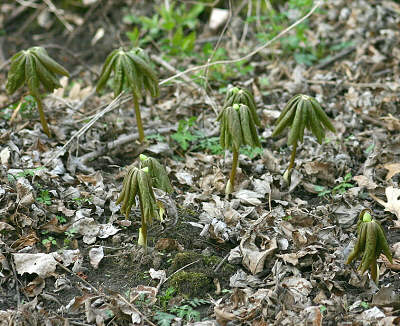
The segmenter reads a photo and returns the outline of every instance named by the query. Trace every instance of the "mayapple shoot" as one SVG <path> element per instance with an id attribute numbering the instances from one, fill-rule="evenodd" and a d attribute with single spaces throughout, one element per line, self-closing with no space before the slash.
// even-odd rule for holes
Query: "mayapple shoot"
<path id="1" fill-rule="evenodd" d="M 139 157 L 140 159 L 140 167 L 148 167 L 150 175 L 153 181 L 153 187 L 160 189 L 168 193 L 172 193 L 173 189 L 171 184 L 167 173 L 164 167 L 159 163 L 157 159 L 147 156 L 141 153 Z"/>
<path id="2" fill-rule="evenodd" d="M 11 66 L 8 74 L 8 78 L 6 88 L 9 94 L 12 94 L 25 83 L 27 84 L 29 93 L 36 101 L 43 130 L 49 138 L 51 136 L 45 116 L 43 108 L 43 104 L 41 98 L 40 85 L 41 83 L 48 92 L 53 92 L 54 89 L 62 87 L 61 86 L 58 79 L 57 74 L 69 76 L 68 71 L 50 57 L 48 55 L 45 49 L 41 47 L 33 47 L 26 50 L 20 51 L 11 58 Z"/>
<path id="3" fill-rule="evenodd" d="M 274 137 L 282 133 L 286 127 L 290 127 L 287 144 L 292 146 L 292 153 L 288 169 L 284 172 L 284 180 L 290 185 L 292 171 L 294 164 L 298 142 L 302 143 L 303 141 L 304 132 L 306 128 L 312 132 L 317 139 L 317 140 L 320 145 L 325 137 L 325 130 L 328 129 L 333 132 L 337 132 L 320 105 L 315 99 L 308 95 L 298 94 L 289 100 L 276 122 L 276 126 L 274 131 L 271 136 Z"/>
<path id="4" fill-rule="evenodd" d="M 136 202 L 136 195 L 138 195 L 141 214 L 141 227 L 139 230 L 139 239 L 138 243 L 146 249 L 147 249 L 147 229 L 154 219 L 159 219 L 158 208 L 152 186 L 152 180 L 147 167 L 141 169 L 131 166 L 128 171 L 124 179 L 121 193 L 116 202 L 116 204 L 122 203 L 121 212 L 128 218 L 132 207 Z"/>
<path id="5" fill-rule="evenodd" d="M 377 264 L 377 259 L 382 252 L 392 264 L 393 262 L 391 253 L 382 227 L 379 222 L 372 218 L 370 209 L 364 209 L 359 215 L 359 219 L 357 225 L 357 231 L 358 235 L 356 243 L 353 250 L 348 257 L 346 263 L 349 264 L 355 259 L 362 255 L 362 260 L 358 270 L 360 270 L 361 274 L 364 274 L 367 269 L 370 269 L 371 277 L 377 285 L 379 281 L 379 268 Z"/>
<path id="6" fill-rule="evenodd" d="M 121 212 L 128 219 L 132 208 L 136 203 L 136 196 L 138 196 L 141 213 L 141 227 L 139 230 L 139 238 L 138 243 L 146 249 L 147 249 L 147 229 L 154 219 L 162 220 L 158 211 L 159 207 L 153 189 L 155 187 L 169 193 L 173 191 L 170 181 L 164 167 L 155 159 L 142 154 L 140 157 L 140 169 L 132 165 L 128 168 L 127 174 L 125 175 L 121 192 L 116 202 L 117 205 L 121 203 Z"/>
<path id="7" fill-rule="evenodd" d="M 128 88 L 132 92 L 139 137 L 140 142 L 144 142 L 145 138 L 139 105 L 139 101 L 141 100 L 143 90 L 147 90 L 153 98 L 159 96 L 158 78 L 150 64 L 150 60 L 144 51 L 139 48 L 134 48 L 128 51 L 126 51 L 121 48 L 111 52 L 104 63 L 97 86 L 97 91 L 100 91 L 106 84 L 110 76 L 112 71 L 114 72 L 113 87 L 115 98 L 125 89 Z"/>
<path id="8" fill-rule="evenodd" d="M 232 168 L 229 180 L 226 186 L 225 193 L 228 195 L 234 191 L 234 184 L 238 162 L 238 158 L 240 147 L 243 145 L 248 145 L 252 147 L 259 147 L 261 146 L 256 127 L 259 122 L 254 101 L 249 93 L 245 95 L 247 105 L 239 103 L 234 103 L 238 98 L 239 91 L 234 91 L 231 95 L 227 97 L 226 104 L 223 108 L 217 119 L 220 123 L 220 144 L 223 149 L 230 149 L 233 154 Z"/>

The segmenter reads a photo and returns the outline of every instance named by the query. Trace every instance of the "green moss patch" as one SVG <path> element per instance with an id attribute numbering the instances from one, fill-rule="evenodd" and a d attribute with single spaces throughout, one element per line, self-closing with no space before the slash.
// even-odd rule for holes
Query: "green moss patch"
<path id="1" fill-rule="evenodd" d="M 183 295 L 190 297 L 196 297 L 200 298 L 205 297 L 207 293 L 215 290 L 213 283 L 211 278 L 207 277 L 207 275 L 203 273 L 199 272 L 190 272 L 180 271 L 172 276 L 169 281 L 169 285 L 173 287 L 177 290 L 178 294 Z"/>

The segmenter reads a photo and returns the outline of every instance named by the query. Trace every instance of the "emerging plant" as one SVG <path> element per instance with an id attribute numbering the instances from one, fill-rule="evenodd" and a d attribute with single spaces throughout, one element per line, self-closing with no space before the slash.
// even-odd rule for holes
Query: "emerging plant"
<path id="1" fill-rule="evenodd" d="M 254 106 L 250 104 L 250 106 L 243 104 L 233 103 L 232 105 L 224 107 L 216 120 L 220 122 L 220 143 L 222 148 L 232 150 L 233 154 L 232 170 L 231 171 L 230 178 L 226 186 L 225 193 L 230 195 L 234 190 L 234 183 L 238 161 L 239 150 L 242 145 L 248 145 L 251 147 L 259 147 L 261 146 L 256 127 L 257 122 L 259 122 L 256 111 Z M 230 98 L 225 101 L 227 105 L 230 103 Z M 236 97 L 237 94 L 233 93 L 231 97 Z"/>
<path id="2" fill-rule="evenodd" d="M 121 212 L 128 218 L 132 207 L 136 201 L 136 196 L 138 194 L 141 213 L 141 227 L 139 230 L 139 238 L 138 243 L 146 249 L 147 249 L 147 226 L 152 223 L 153 219 L 155 218 L 159 219 L 158 208 L 153 189 L 152 178 L 149 172 L 149 168 L 147 167 L 139 169 L 131 165 L 124 179 L 122 190 L 116 202 L 118 204 L 122 203 Z"/>
<path id="3" fill-rule="evenodd" d="M 141 153 L 139 157 L 140 159 L 140 164 L 142 168 L 148 167 L 149 173 L 153 183 L 154 187 L 162 190 L 168 193 L 172 193 L 173 189 L 171 184 L 167 173 L 164 167 L 159 163 L 157 159 L 149 157 Z"/>
<path id="4" fill-rule="evenodd" d="M 363 275 L 367 269 L 370 269 L 371 276 L 375 283 L 378 284 L 379 278 L 379 268 L 376 261 L 382 252 L 392 264 L 393 262 L 391 253 L 382 227 L 379 222 L 372 218 L 370 209 L 365 209 L 360 212 L 357 227 L 358 238 L 353 250 L 348 257 L 346 263 L 349 264 L 355 259 L 362 254 L 362 260 L 358 269 Z"/>
<path id="5" fill-rule="evenodd" d="M 320 145 L 325 137 L 325 129 L 329 129 L 333 132 L 337 132 L 320 105 L 315 99 L 308 95 L 298 94 L 289 100 L 276 122 L 276 127 L 271 136 L 274 137 L 278 135 L 288 126 L 290 127 L 287 144 L 293 146 L 291 157 L 288 169 L 285 172 L 283 177 L 286 182 L 290 185 L 292 169 L 293 169 L 296 154 L 297 144 L 303 142 L 304 130 L 306 128 L 312 132 L 316 137 Z"/>
<path id="6" fill-rule="evenodd" d="M 253 95 L 248 91 L 245 89 L 239 89 L 238 87 L 234 87 L 228 90 L 223 107 L 224 108 L 231 106 L 234 104 L 242 104 L 248 106 L 251 110 L 255 125 L 259 126 L 260 128 L 261 124 L 261 123 L 257 114 L 256 113 L 256 106 Z"/>
<path id="7" fill-rule="evenodd" d="M 115 97 L 117 97 L 124 89 L 129 88 L 132 92 L 140 143 L 145 140 L 143 128 L 139 106 L 139 102 L 142 97 L 142 89 L 146 90 L 154 97 L 158 96 L 159 92 L 158 82 L 158 78 L 150 65 L 150 60 L 146 53 L 141 48 L 134 48 L 128 51 L 119 48 L 111 52 L 107 58 L 102 69 L 99 81 L 96 88 L 98 92 L 104 87 L 110 76 L 112 71 L 114 71 L 113 88 Z"/>
<path id="8" fill-rule="evenodd" d="M 11 59 L 11 66 L 8 74 L 8 78 L 6 88 L 9 94 L 12 94 L 26 82 L 28 87 L 29 94 L 33 97 L 37 104 L 41 123 L 45 133 L 50 137 L 50 133 L 43 109 L 43 105 L 39 88 L 41 83 L 47 91 L 51 92 L 55 89 L 61 87 L 61 86 L 55 74 L 70 76 L 67 70 L 51 58 L 48 55 L 45 49 L 41 47 L 32 47 L 27 50 L 23 50 L 14 55 Z"/>

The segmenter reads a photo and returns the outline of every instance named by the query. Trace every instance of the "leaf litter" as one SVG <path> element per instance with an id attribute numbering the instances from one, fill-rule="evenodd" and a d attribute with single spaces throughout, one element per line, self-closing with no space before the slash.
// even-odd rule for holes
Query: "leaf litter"
<path id="1" fill-rule="evenodd" d="M 307 40 L 316 47 L 321 37 L 332 46 L 343 46 L 337 42 L 353 44 L 345 55 L 307 67 L 290 56 L 274 58 L 273 51 L 282 51 L 277 44 L 265 49 L 252 63 L 256 72 L 240 75 L 240 83 L 254 90 L 260 119 L 263 151 L 254 157 L 240 154 L 236 190 L 228 199 L 223 193 L 232 162 L 230 153 L 215 154 L 196 149 L 196 139 L 185 152 L 171 136 L 178 129 L 172 126 L 159 140 L 152 139 L 148 148 L 141 147 L 133 140 L 121 146 L 109 146 L 112 142 L 129 137 L 136 132 L 134 112 L 119 107 L 105 115 L 66 148 L 62 147 L 90 117 L 111 101 L 111 94 L 93 95 L 91 72 L 82 73 L 82 81 L 71 86 L 66 78 L 61 81 L 62 87 L 44 100 L 47 108 L 55 108 L 48 117 L 56 139 L 45 138 L 38 124 L 16 115 L 12 128 L 4 118 L 1 122 L 0 155 L 2 183 L 0 187 L 0 231 L 1 261 L 0 325 L 22 324 L 30 318 L 38 324 L 56 325 L 75 322 L 102 325 L 109 323 L 156 324 L 153 318 L 155 311 L 185 304 L 185 296 L 176 293 L 166 300 L 169 282 L 181 272 L 204 273 L 207 283 L 201 295 L 210 302 L 196 325 L 269 325 L 348 325 L 398 325 L 400 253 L 399 216 L 399 149 L 398 92 L 399 34 L 397 30 L 399 7 L 393 0 L 376 3 L 360 0 L 350 3 L 339 0 L 323 4 L 324 12 L 311 17 Z M 138 207 L 133 209 L 130 220 L 124 219 L 115 203 L 121 189 L 124 167 L 132 163 L 143 151 L 158 158 L 167 168 L 175 190 L 175 195 L 156 194 L 167 212 L 164 224 L 154 224 L 149 233 L 152 250 L 146 254 L 136 245 L 140 216 Z M 282 176 L 290 156 L 285 137 L 271 139 L 272 126 L 288 99 L 299 92 L 314 94 L 333 121 L 337 134 L 329 134 L 320 146 L 307 131 L 297 153 L 296 166 L 289 188 L 285 188 Z M 154 134 L 167 123 L 173 126 L 193 116 L 198 117 L 194 129 L 212 137 L 218 129 L 215 116 L 200 92 L 192 92 L 182 84 L 176 84 L 176 90 L 161 88 L 161 98 L 144 103 L 142 116 L 145 126 Z M 380 276 L 379 289 L 366 274 L 362 276 L 345 262 L 355 243 L 357 214 L 365 207 L 371 208 L 384 227 L 394 258 L 393 265 L 379 256 Z M 84 155 L 97 151 L 107 143 L 109 150 L 89 161 Z M 228 38 L 223 45 L 237 54 L 236 40 Z M 0 88 L 0 107 L 11 101 Z M 221 106 L 224 98 L 214 90 L 210 93 Z M 351 176 L 348 187 L 339 190 L 349 172 Z M 188 253 L 197 255 L 180 263 L 177 261 Z M 229 28 L 232 34 L 242 24 L 238 21 Z M 245 48 L 252 49 L 255 43 L 250 36 Z M 172 324 L 186 324 L 181 318 L 175 316 Z M 2 3 L 2 16 L 11 9 Z M 61 149 L 59 157 L 48 161 Z M 299 18 L 295 10 L 289 14 Z M 81 105 L 89 96 L 91 101 Z M 0 70 L 0 79 L 6 78 Z"/>

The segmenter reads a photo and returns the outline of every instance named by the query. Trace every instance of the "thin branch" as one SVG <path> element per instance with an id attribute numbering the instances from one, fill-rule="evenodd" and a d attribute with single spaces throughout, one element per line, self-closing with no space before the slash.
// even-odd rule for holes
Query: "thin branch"
<path id="1" fill-rule="evenodd" d="M 125 299 L 121 294 L 118 294 L 118 298 L 122 300 L 124 303 L 128 305 L 137 313 L 150 325 L 153 326 L 157 326 L 153 323 L 144 315 L 132 304 Z"/>
<path id="2" fill-rule="evenodd" d="M 74 29 L 72 25 L 67 22 L 63 15 L 63 11 L 57 8 L 51 1 L 52 0 L 43 0 L 46 4 L 48 7 L 50 12 L 53 12 L 56 16 L 61 22 L 69 32 L 72 32 Z"/>

